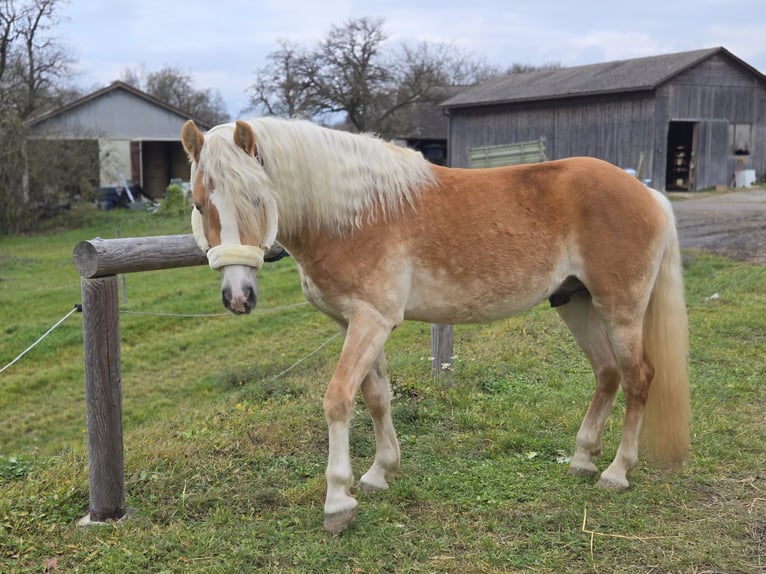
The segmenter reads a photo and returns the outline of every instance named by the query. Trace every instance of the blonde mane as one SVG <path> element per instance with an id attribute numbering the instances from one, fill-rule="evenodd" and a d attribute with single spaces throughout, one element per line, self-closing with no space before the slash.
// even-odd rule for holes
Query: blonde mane
<path id="1" fill-rule="evenodd" d="M 218 191 L 231 194 L 242 223 L 249 226 L 265 220 L 267 229 L 261 231 L 267 236 L 275 236 L 278 213 L 280 231 L 286 233 L 303 226 L 325 231 L 342 232 L 370 221 L 391 217 L 407 206 L 413 207 L 422 188 L 435 184 L 431 166 L 420 153 L 381 140 L 369 135 L 357 135 L 317 126 L 307 121 L 258 118 L 246 121 L 254 130 L 257 149 L 257 160 L 247 155 L 233 141 L 234 123 L 213 127 L 206 135 L 200 159 L 200 166 Z"/>

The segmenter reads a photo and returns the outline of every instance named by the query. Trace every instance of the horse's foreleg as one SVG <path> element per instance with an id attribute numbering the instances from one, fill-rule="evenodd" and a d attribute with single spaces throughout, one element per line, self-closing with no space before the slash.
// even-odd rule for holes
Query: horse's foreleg
<path id="1" fill-rule="evenodd" d="M 365 402 L 373 421 L 376 444 L 376 452 L 373 466 L 360 478 L 359 489 L 365 492 L 373 492 L 387 489 L 389 481 L 393 479 L 399 469 L 400 461 L 400 451 L 391 415 L 391 388 L 386 373 L 386 361 L 385 354 L 381 352 L 361 385 Z"/>
<path id="2" fill-rule="evenodd" d="M 349 447 L 349 428 L 358 389 L 382 350 L 391 328 L 380 315 L 370 310 L 356 313 L 349 323 L 343 348 L 336 368 L 325 395 L 324 408 L 328 425 L 329 439 L 329 451 L 326 475 L 327 481 L 327 491 L 324 509 L 325 516 L 324 527 L 328 532 L 338 533 L 345 529 L 355 518 L 357 510 L 357 501 L 351 494 L 351 487 L 353 479 Z"/>

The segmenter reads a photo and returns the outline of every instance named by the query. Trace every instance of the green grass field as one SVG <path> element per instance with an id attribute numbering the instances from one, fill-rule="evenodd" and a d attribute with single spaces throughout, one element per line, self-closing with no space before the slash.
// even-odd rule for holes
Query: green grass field
<path id="1" fill-rule="evenodd" d="M 30 353 L 0 375 L 0 572 L 43 572 L 52 559 L 57 572 L 626 572 L 751 573 L 766 571 L 766 269 L 695 253 L 686 254 L 693 404 L 693 452 L 686 467 L 669 475 L 643 463 L 631 475 L 631 489 L 623 493 L 603 492 L 594 482 L 565 475 L 575 435 L 593 389 L 591 370 L 555 313 L 542 305 L 522 316 L 487 325 L 455 327 L 454 385 L 445 389 L 430 378 L 430 326 L 411 322 L 396 331 L 387 346 L 390 376 L 395 391 L 394 416 L 402 447 L 402 473 L 387 492 L 362 496 L 359 518 L 342 536 L 332 537 L 321 530 L 327 439 L 321 400 L 341 345 L 334 324 L 302 301 L 294 263 L 287 259 L 261 270 L 259 311 L 244 318 L 223 313 L 218 274 L 204 267 L 128 275 L 120 319 L 128 516 L 124 524 L 85 528 L 75 526 L 88 507 L 83 360 L 81 316 L 75 313 Z M 187 220 L 139 212 L 97 212 L 82 206 L 44 234 L 0 239 L 0 369 L 80 301 L 79 278 L 72 264 L 72 249 L 83 238 L 187 233 Z M 368 468 L 375 453 L 371 425 L 360 403 L 353 427 L 352 456 L 357 477 Z M 606 429 L 602 470 L 615 453 L 622 425 L 619 401 Z M 323 348 L 286 373 L 280 373 L 325 343 Z M 211 315 L 196 318 L 159 316 L 150 313 Z"/>

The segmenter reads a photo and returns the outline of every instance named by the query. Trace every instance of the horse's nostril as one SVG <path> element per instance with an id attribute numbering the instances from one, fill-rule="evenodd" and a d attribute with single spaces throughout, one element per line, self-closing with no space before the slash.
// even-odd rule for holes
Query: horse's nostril
<path id="1" fill-rule="evenodd" d="M 230 288 L 227 287 L 222 289 L 222 299 L 223 305 L 228 309 L 232 308 L 231 307 L 231 303 L 232 293 Z"/>
<path id="2" fill-rule="evenodd" d="M 255 289 L 249 286 L 245 288 L 244 293 L 246 297 L 247 307 L 250 309 L 254 308 L 256 304 L 256 294 Z"/>

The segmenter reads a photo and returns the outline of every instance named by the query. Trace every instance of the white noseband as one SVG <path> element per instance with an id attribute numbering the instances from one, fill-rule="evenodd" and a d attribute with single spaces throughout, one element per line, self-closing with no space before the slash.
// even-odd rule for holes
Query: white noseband
<path id="1" fill-rule="evenodd" d="M 226 266 L 233 265 L 243 265 L 256 269 L 260 269 L 264 261 L 264 250 L 258 247 L 245 245 L 221 245 L 210 248 L 207 252 L 210 269 L 219 269 Z"/>
<path id="2" fill-rule="evenodd" d="M 210 248 L 209 244 L 205 236 L 200 212 L 195 207 L 192 210 L 191 222 L 193 234 L 197 244 L 203 252 L 206 252 L 210 268 L 216 270 L 229 265 L 242 265 L 251 267 L 255 269 L 260 269 L 264 261 L 264 250 L 256 246 L 240 245 L 221 245 Z"/>

